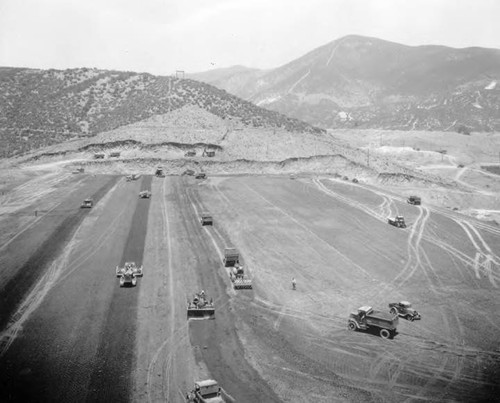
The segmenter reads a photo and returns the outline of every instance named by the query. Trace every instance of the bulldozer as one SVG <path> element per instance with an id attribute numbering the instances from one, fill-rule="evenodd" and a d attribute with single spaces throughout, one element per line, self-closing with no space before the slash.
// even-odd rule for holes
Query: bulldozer
<path id="1" fill-rule="evenodd" d="M 230 278 L 233 284 L 233 288 L 237 290 L 240 289 L 252 289 L 252 281 L 245 276 L 243 265 L 242 267 L 239 263 L 234 266 L 230 268 Z"/>
<path id="2" fill-rule="evenodd" d="M 120 278 L 120 287 L 130 286 L 135 287 L 137 284 L 137 277 L 143 277 L 143 266 L 138 267 L 135 262 L 126 262 L 123 267 L 116 266 L 116 277 Z"/>
<path id="3" fill-rule="evenodd" d="M 388 218 L 388 224 L 389 224 L 398 228 L 406 228 L 406 224 L 403 216 L 399 215 L 394 218 Z"/>
<path id="4" fill-rule="evenodd" d="M 215 319 L 215 310 L 213 300 L 208 298 L 203 290 L 194 295 L 191 301 L 188 301 L 187 306 L 187 319 Z"/>

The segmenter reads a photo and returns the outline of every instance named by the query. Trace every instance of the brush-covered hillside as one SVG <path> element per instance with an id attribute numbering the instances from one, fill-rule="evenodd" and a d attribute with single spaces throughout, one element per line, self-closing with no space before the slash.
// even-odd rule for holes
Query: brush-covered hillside
<path id="1" fill-rule="evenodd" d="M 178 109 L 187 105 L 197 106 L 224 120 L 231 120 L 245 126 L 261 128 L 278 128 L 295 132 L 322 132 L 308 124 L 260 107 L 212 86 L 198 81 L 140 73 L 98 70 L 85 68 L 60 71 L 54 70 L 41 70 L 0 67 L 0 154 L 0 158 L 20 154 L 42 147 L 85 136 L 92 136 Z"/>

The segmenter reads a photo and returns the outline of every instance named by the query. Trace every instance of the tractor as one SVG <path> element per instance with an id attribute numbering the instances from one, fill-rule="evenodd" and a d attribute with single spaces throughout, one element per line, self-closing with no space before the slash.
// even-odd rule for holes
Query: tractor
<path id="1" fill-rule="evenodd" d="M 116 267 L 116 277 L 120 278 L 120 287 L 130 286 L 135 287 L 137 284 L 137 277 L 143 277 L 143 266 L 137 267 L 136 262 L 126 262 L 124 267 Z"/>
<path id="2" fill-rule="evenodd" d="M 212 298 L 210 301 L 203 290 L 194 295 L 192 300 L 187 302 L 187 319 L 215 319 L 215 311 L 214 304 Z"/>

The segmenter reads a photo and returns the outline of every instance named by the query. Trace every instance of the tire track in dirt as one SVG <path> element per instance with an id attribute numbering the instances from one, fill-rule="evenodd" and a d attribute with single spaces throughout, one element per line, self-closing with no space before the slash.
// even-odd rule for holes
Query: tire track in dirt
<path id="1" fill-rule="evenodd" d="M 73 239 L 77 237 L 81 227 L 77 229 L 73 238 L 65 249 L 62 255 L 58 257 L 20 305 L 17 310 L 11 317 L 4 331 L 0 332 L 0 357 L 4 355 L 22 329 L 23 325 L 42 302 L 45 296 L 76 270 L 80 268 L 89 259 L 103 246 L 106 239 L 114 235 L 119 220 L 123 216 L 124 208 L 121 213 L 113 220 L 109 228 L 109 232 L 105 232 L 99 237 L 94 240 L 91 246 L 83 250 L 83 256 L 72 261 L 69 267 L 69 257 L 75 250 L 78 246 L 78 242 Z M 105 203 L 117 185 L 115 185 L 101 201 Z M 92 210 L 91 214 L 95 213 Z"/>
<path id="2" fill-rule="evenodd" d="M 90 379 L 87 399 L 91 401 L 127 401 L 131 393 L 131 372 L 135 355 L 136 311 L 137 313 L 138 291 L 134 288 L 120 288 L 117 283 L 110 305 L 108 308 L 106 321 L 101 331 L 99 346 L 97 350 L 96 361 Z M 139 199 L 132 218 L 132 222 L 121 260 L 120 267 L 127 261 L 135 261 L 137 265 L 142 265 L 149 208 L 149 199 Z M 142 187 L 151 189 L 151 176 L 142 176 Z M 140 287 L 140 280 L 136 286 Z"/>
<path id="3" fill-rule="evenodd" d="M 22 301 L 25 296 L 37 281 L 43 276 L 53 259 L 62 253 L 63 249 L 69 241 L 88 212 L 79 208 L 75 208 L 55 229 L 53 233 L 47 238 L 22 267 L 17 270 L 15 275 L 5 284 L 1 291 L 0 297 L 0 301 L 2 308 L 0 312 L 0 329 L 4 329 L 12 315 Z M 117 179 L 116 177 L 112 177 L 101 187 L 94 193 L 93 198 L 97 203 L 113 187 Z"/>

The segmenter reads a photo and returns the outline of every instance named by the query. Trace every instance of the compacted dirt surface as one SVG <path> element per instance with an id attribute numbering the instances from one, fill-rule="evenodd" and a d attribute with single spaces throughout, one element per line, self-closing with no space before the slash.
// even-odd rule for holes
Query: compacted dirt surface
<path id="1" fill-rule="evenodd" d="M 146 176 L 127 183 L 123 177 L 98 175 L 56 179 L 48 174 L 37 181 L 37 196 L 20 206 L 15 203 L 25 190 L 23 183 L 6 190 L 1 201 L 0 332 L 0 401 L 107 401 L 182 402 L 196 380 L 217 379 L 227 401 L 245 402 L 420 401 L 490 401 L 498 399 L 500 371 L 500 272 L 500 228 L 431 205 L 411 206 L 400 196 L 379 188 L 320 177 L 305 177 L 292 180 L 278 176 L 214 177 L 204 181 L 188 177 L 157 178 Z M 396 337 L 384 340 L 376 332 L 348 331 L 347 324 L 349 313 L 366 304 L 388 312 L 388 303 L 408 299 L 423 317 L 414 323 L 400 318 Z M 245 271 L 253 283 L 253 290 L 234 290 L 222 260 L 223 249 L 229 246 L 238 248 Z M 202 289 L 215 301 L 215 320 L 187 320 L 187 300 Z M 145 269 L 136 287 L 120 288 L 114 269 L 132 260 Z M 387 217 L 402 213 L 409 227 L 402 229 L 387 225 Z M 214 226 L 200 226 L 199 213 L 208 211 L 214 216 Z M 79 209 L 82 199 L 92 195 L 96 205 L 91 209 Z M 139 199 L 139 190 L 152 190 L 152 199 Z M 292 291 L 291 278 L 297 279 L 297 289 Z"/>

